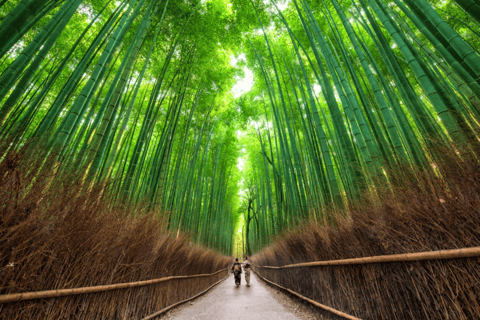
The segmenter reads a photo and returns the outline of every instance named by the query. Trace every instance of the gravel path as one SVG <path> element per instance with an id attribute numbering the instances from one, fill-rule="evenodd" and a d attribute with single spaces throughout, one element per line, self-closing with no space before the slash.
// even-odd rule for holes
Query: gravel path
<path id="1" fill-rule="evenodd" d="M 231 275 L 224 281 L 206 294 L 193 301 L 176 308 L 164 315 L 161 319 L 190 320 L 190 319 L 201 320 L 214 320 L 219 319 L 238 320 L 242 319 L 257 320 L 266 320 L 270 319 L 281 320 L 307 320 L 318 319 L 314 315 L 310 308 L 291 300 L 290 297 L 268 286 L 251 272 L 251 287 L 246 287 L 245 279 L 242 274 L 242 285 L 237 289 L 234 284 L 233 275 Z"/>

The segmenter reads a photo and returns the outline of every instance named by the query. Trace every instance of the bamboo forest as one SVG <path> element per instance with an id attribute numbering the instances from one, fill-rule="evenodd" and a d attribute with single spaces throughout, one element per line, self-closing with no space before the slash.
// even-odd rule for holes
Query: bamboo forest
<path id="1" fill-rule="evenodd" d="M 0 319 L 142 319 L 192 297 L 228 277 L 234 259 L 250 256 L 256 281 L 291 291 L 324 307 L 311 307 L 316 319 L 478 319 L 480 315 L 480 130 L 480 0 L 0 0 Z M 80 293 L 37 295 L 67 289 Z M 107 291 L 84 291 L 101 286 L 113 286 Z M 385 260 L 393 255 L 409 256 L 404 260 Z M 352 262 L 365 257 L 379 262 Z M 115 289 L 119 284 L 132 285 L 126 289 Z M 341 266 L 336 262 L 353 259 Z M 149 280 L 158 284 L 138 284 Z"/>

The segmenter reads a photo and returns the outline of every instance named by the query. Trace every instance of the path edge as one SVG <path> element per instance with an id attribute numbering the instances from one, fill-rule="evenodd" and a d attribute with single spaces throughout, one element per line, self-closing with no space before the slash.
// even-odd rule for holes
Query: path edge
<path id="1" fill-rule="evenodd" d="M 178 302 L 169 306 L 146 317 L 141 319 L 142 320 L 148 320 L 153 319 L 158 316 L 182 304 L 195 299 L 201 296 L 206 293 L 211 289 L 222 282 L 227 279 L 230 273 L 227 270 L 227 273 L 225 277 L 212 285 L 205 290 L 191 297 L 184 300 Z"/>

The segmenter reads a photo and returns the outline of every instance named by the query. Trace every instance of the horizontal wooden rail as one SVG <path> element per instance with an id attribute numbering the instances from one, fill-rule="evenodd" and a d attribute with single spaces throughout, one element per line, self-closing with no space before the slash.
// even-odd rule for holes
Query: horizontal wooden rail
<path id="1" fill-rule="evenodd" d="M 281 286 L 273 282 L 266 279 L 259 274 L 254 270 L 254 271 L 258 277 L 259 276 L 262 280 L 286 291 L 312 304 L 325 310 L 335 314 L 346 319 L 355 320 L 360 320 L 362 319 L 347 314 L 327 306 L 319 303 L 318 302 L 301 295 L 298 293 L 287 288 Z"/>
<path id="2" fill-rule="evenodd" d="M 259 268 L 278 269 L 304 267 L 329 266 L 363 264 L 378 263 L 397 262 L 412 261 L 433 260 L 452 259 L 459 258 L 480 257 L 480 247 L 474 247 L 472 248 L 467 248 L 447 250 L 443 250 L 426 252 L 412 253 L 391 255 L 377 256 L 358 258 L 323 261 L 317 261 L 304 263 L 292 264 L 278 267 L 276 266 L 262 266 L 254 265 Z"/>
<path id="3" fill-rule="evenodd" d="M 66 289 L 49 290 L 36 292 L 20 293 L 0 295 L 0 303 L 17 302 L 27 300 L 49 298 L 83 294 L 101 292 L 119 289 L 124 289 L 155 284 L 176 279 L 184 279 L 191 278 L 212 276 L 228 269 L 225 268 L 211 274 L 203 274 L 183 276 L 173 276 L 149 280 L 135 282 L 114 284 L 110 285 L 103 285 L 97 286 Z"/>
<path id="4" fill-rule="evenodd" d="M 210 287 L 194 296 L 176 303 L 165 308 L 146 317 L 141 320 L 149 320 L 161 315 L 162 314 L 177 306 L 194 299 L 204 294 L 210 290 L 212 288 L 227 278 L 229 274 L 227 272 L 227 275 L 222 279 L 210 286 Z"/>

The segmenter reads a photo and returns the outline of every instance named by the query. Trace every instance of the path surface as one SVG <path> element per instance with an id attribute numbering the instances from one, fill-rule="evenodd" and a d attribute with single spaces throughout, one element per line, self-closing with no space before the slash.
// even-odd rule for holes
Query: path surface
<path id="1" fill-rule="evenodd" d="M 270 319 L 281 320 L 302 320 L 315 319 L 313 314 L 300 305 L 290 300 L 288 297 L 269 287 L 256 277 L 252 271 L 250 287 L 246 287 L 244 276 L 242 273 L 242 285 L 237 289 L 234 284 L 233 275 L 231 275 L 225 280 L 203 296 L 197 299 L 167 313 L 162 319 L 189 320 L 193 319 L 198 320 L 214 320 L 218 319 L 239 320 L 266 320 Z"/>

